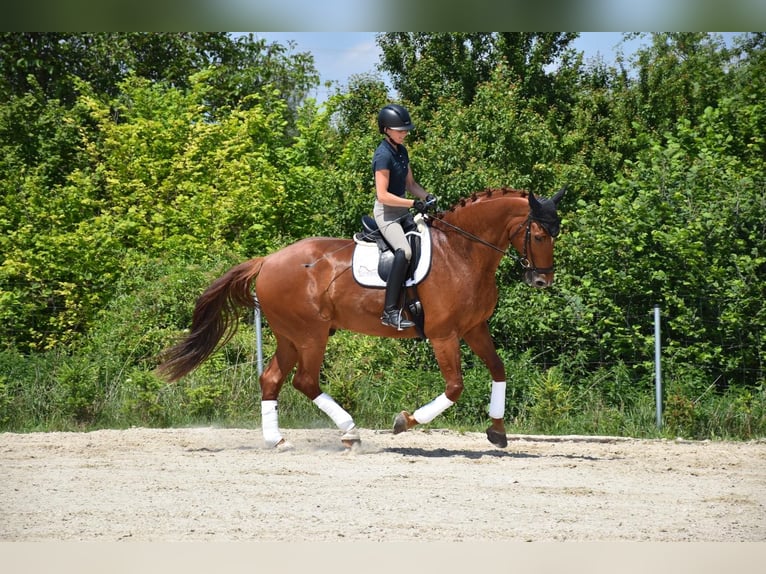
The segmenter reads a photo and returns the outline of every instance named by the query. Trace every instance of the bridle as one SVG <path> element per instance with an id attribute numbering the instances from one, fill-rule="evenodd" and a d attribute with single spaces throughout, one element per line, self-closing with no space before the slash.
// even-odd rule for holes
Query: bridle
<path id="1" fill-rule="evenodd" d="M 531 235 L 531 226 L 532 222 L 536 222 L 542 226 L 545 229 L 544 225 L 530 215 L 526 221 L 525 239 L 524 240 L 523 254 L 519 261 L 520 264 L 525 270 L 534 272 L 539 275 L 553 273 L 554 269 L 554 265 L 543 268 L 535 266 L 531 250 L 529 252 L 529 259 L 527 256 L 528 247 Z M 514 234 L 518 233 L 518 232 L 521 227 L 521 224 Z M 513 235 L 511 237 L 512 240 Z"/>
<path id="2" fill-rule="evenodd" d="M 525 222 L 521 223 L 509 237 L 510 242 L 520 232 L 522 228 L 525 228 L 525 233 L 522 256 L 518 256 L 513 250 L 512 245 L 509 249 L 505 250 L 473 234 L 442 219 L 427 215 L 430 220 L 436 220 L 459 233 L 470 240 L 477 242 L 515 260 L 525 271 L 529 271 L 539 274 L 546 274 L 554 272 L 554 266 L 544 268 L 535 266 L 531 251 L 528 247 L 531 235 L 531 226 L 533 222 L 539 222 L 529 214 Z"/>

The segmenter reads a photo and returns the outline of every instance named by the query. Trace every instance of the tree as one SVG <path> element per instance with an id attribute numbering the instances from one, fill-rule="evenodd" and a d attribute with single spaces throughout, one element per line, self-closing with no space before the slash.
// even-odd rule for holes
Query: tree
<path id="1" fill-rule="evenodd" d="M 347 138 L 354 133 L 366 133 L 370 131 L 377 132 L 376 118 L 380 109 L 388 103 L 388 90 L 383 80 L 378 75 L 364 74 L 357 74 L 351 76 L 344 92 L 339 91 L 334 94 L 333 100 L 330 104 L 334 111 L 332 116 L 334 125 L 342 137 Z"/>
<path id="2" fill-rule="evenodd" d="M 235 36 L 220 32 L 161 33 L 157 32 L 101 33 L 22 33 L 2 32 L 0 39 L 0 101 L 24 94 L 38 86 L 45 98 L 56 99 L 67 105 L 73 104 L 77 96 L 75 77 L 88 83 L 97 94 L 112 98 L 118 94 L 120 82 L 131 75 L 185 89 L 190 87 L 190 76 L 210 67 L 215 71 L 208 79 L 214 89 L 208 93 L 210 110 L 240 105 L 248 96 L 262 92 L 268 86 L 275 88 L 294 113 L 319 78 L 310 53 L 288 53 L 292 47 L 255 39 L 252 34 Z"/>
<path id="3" fill-rule="evenodd" d="M 4 338 L 25 350 L 40 350 L 73 341 L 89 328 L 99 309 L 109 301 L 127 259 L 171 253 L 180 256 L 203 253 L 218 246 L 254 251 L 271 249 L 290 233 L 290 210 L 284 209 L 287 148 L 298 132 L 298 105 L 314 78 L 311 58 L 289 60 L 281 47 L 268 48 L 250 37 L 233 40 L 224 35 L 87 34 L 83 35 L 5 34 L 0 45 L 4 85 L 12 89 L 0 98 L 0 287 L 0 316 Z"/>
<path id="4" fill-rule="evenodd" d="M 726 78 L 726 65 L 731 53 L 724 47 L 721 39 L 710 34 L 698 32 L 679 32 L 675 33 L 652 33 L 652 46 L 638 51 L 635 58 L 638 77 L 633 92 L 640 121 L 649 130 L 662 134 L 671 129 L 678 118 L 685 117 L 696 121 L 707 106 L 716 106 L 721 96 L 727 91 Z"/>
<path id="5" fill-rule="evenodd" d="M 552 104 L 563 95 L 557 94 L 554 75 L 547 70 L 564 52 L 578 34 L 571 33 L 405 33 L 379 33 L 377 42 L 382 51 L 380 69 L 391 74 L 394 87 L 405 100 L 416 105 L 435 106 L 441 97 L 455 97 L 465 105 L 472 101 L 479 85 L 489 80 L 494 69 L 501 64 L 507 66 L 514 81 L 520 83 L 520 96 L 526 99 L 538 99 L 545 104 Z"/>

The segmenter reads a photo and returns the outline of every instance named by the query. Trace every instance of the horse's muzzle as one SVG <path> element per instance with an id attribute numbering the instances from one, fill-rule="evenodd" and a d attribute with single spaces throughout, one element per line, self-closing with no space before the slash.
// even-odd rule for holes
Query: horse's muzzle
<path id="1" fill-rule="evenodd" d="M 529 269 L 524 274 L 524 280 L 529 286 L 537 288 L 543 288 L 550 287 L 553 283 L 553 273 L 541 274 Z"/>

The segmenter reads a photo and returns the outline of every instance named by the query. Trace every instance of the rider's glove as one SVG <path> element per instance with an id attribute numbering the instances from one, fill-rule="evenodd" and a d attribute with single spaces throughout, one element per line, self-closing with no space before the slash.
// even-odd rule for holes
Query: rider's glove
<path id="1" fill-rule="evenodd" d="M 418 199 L 414 201 L 413 208 L 418 212 L 424 214 L 429 211 L 435 211 L 436 209 L 437 198 L 431 194 L 427 194 L 425 200 Z"/>

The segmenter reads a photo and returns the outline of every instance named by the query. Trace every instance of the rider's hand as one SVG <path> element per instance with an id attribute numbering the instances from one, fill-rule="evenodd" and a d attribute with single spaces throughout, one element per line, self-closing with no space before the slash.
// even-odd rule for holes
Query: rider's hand
<path id="1" fill-rule="evenodd" d="M 427 194 L 424 200 L 419 199 L 415 200 L 413 204 L 413 208 L 420 213 L 424 214 L 430 211 L 435 211 L 436 208 L 437 198 L 431 194 Z"/>

